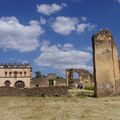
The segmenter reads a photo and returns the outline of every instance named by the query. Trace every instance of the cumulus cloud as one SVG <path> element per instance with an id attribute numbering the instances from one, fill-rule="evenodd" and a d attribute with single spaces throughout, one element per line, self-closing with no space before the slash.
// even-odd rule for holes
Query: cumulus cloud
<path id="1" fill-rule="evenodd" d="M 46 25 L 46 19 L 42 17 L 40 17 L 40 24 L 44 25 L 45 23 Z"/>
<path id="2" fill-rule="evenodd" d="M 44 31 L 39 24 L 39 22 L 35 20 L 31 20 L 29 23 L 29 25 L 25 25 L 21 24 L 17 18 L 15 17 L 4 17 L 0 18 L 0 48 L 5 49 L 12 49 L 17 50 L 21 52 L 27 52 L 35 50 L 39 45 L 38 37 L 42 34 L 44 33 Z"/>
<path id="3" fill-rule="evenodd" d="M 92 46 L 89 46 L 85 48 L 85 50 L 90 52 L 91 50 L 92 52 Z"/>
<path id="4" fill-rule="evenodd" d="M 47 43 L 45 43 L 41 48 L 41 53 L 39 57 L 35 59 L 36 64 L 42 67 L 51 67 L 55 69 L 61 70 L 65 70 L 67 68 L 83 68 L 88 70 L 92 70 L 92 67 L 88 65 L 88 61 L 89 63 L 92 57 L 90 53 L 88 52 L 77 50 L 75 49 L 73 45 L 69 43 L 62 45 L 58 44 L 60 45 L 53 45 L 51 46 Z"/>
<path id="5" fill-rule="evenodd" d="M 51 25 L 53 30 L 57 33 L 62 34 L 60 35 L 65 35 L 65 36 L 69 35 L 74 31 L 76 31 L 80 33 L 85 32 L 85 30 L 91 31 L 92 30 L 95 28 L 95 25 L 90 23 L 84 23 L 85 19 L 86 21 L 87 19 L 88 18 L 84 17 L 81 18 L 83 22 L 81 24 L 78 18 L 74 17 L 67 17 L 63 16 L 59 16 L 57 17 L 53 20 L 52 19 L 52 24 Z"/>
<path id="6" fill-rule="evenodd" d="M 82 24 L 77 25 L 77 32 L 81 33 L 84 32 L 86 31 L 84 30 L 89 30 L 90 31 L 94 29 L 95 27 L 95 25 L 88 23 L 80 23 Z"/>
<path id="7" fill-rule="evenodd" d="M 59 16 L 54 20 L 56 21 L 53 21 L 52 26 L 53 30 L 57 33 L 64 35 L 68 35 L 72 33 L 71 32 L 75 30 L 77 28 L 75 27 L 78 22 L 79 22 L 78 18 L 74 17 L 73 18 L 69 17 Z"/>
<path id="8" fill-rule="evenodd" d="M 24 63 L 22 64 L 27 63 L 31 63 L 27 60 L 23 59 L 11 58 L 7 61 L 9 61 L 9 63 Z"/>
<path id="9" fill-rule="evenodd" d="M 84 16 L 80 18 L 83 20 L 81 21 L 86 21 L 87 19 L 88 18 Z"/>
<path id="10" fill-rule="evenodd" d="M 63 3 L 59 5 L 55 3 L 51 4 L 52 5 L 48 4 L 45 4 L 37 5 L 37 10 L 38 12 L 46 15 L 50 15 L 55 13 L 61 10 L 65 7 L 68 6 L 64 3 Z"/>

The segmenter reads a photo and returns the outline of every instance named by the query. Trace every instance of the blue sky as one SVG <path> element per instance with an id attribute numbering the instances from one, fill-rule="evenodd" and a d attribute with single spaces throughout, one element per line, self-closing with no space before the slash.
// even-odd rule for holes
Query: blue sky
<path id="1" fill-rule="evenodd" d="M 54 72 L 60 75 L 64 76 L 64 72 L 66 68 L 83 68 L 92 71 L 92 55 L 91 42 L 91 38 L 93 34 L 101 29 L 105 28 L 109 28 L 112 32 L 115 40 L 117 43 L 119 49 L 120 47 L 120 0 L 0 0 L 0 57 L 1 55 L 0 61 L 1 63 L 10 62 L 31 62 L 33 69 L 33 73 L 39 69 L 44 75 L 50 72 Z"/>

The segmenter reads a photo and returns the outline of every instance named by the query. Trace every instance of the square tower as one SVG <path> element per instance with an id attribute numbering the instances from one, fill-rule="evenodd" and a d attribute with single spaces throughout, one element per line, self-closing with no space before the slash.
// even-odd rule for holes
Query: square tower
<path id="1" fill-rule="evenodd" d="M 119 60 L 118 57 L 118 51 L 112 36 L 111 32 L 108 30 L 101 30 L 101 31 L 93 35 L 92 39 L 93 55 L 94 74 L 95 84 L 95 96 L 108 96 L 116 93 L 116 81 L 119 80 L 120 80 Z"/>

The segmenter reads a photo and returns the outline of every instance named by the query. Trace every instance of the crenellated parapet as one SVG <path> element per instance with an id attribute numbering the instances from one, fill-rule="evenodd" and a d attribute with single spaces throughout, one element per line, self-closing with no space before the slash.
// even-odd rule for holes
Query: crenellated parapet
<path id="1" fill-rule="evenodd" d="M 0 66 L 0 68 L 31 68 L 31 64 L 29 63 L 1 63 Z"/>

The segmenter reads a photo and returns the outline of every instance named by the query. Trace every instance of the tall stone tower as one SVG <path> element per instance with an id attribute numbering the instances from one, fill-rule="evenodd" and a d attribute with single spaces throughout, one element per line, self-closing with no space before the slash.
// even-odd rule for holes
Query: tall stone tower
<path id="1" fill-rule="evenodd" d="M 116 84 L 120 79 L 119 61 L 118 56 L 118 51 L 112 36 L 111 32 L 108 30 L 106 30 L 104 29 L 93 35 L 92 39 L 93 55 L 94 74 L 95 84 L 95 90 L 94 92 L 97 97 L 103 96 L 107 96 L 115 94 L 117 91 Z"/>

